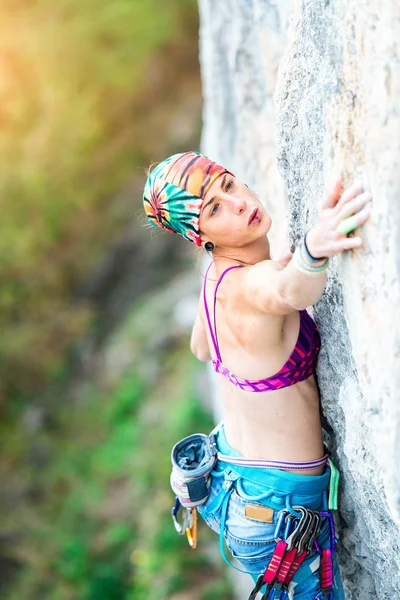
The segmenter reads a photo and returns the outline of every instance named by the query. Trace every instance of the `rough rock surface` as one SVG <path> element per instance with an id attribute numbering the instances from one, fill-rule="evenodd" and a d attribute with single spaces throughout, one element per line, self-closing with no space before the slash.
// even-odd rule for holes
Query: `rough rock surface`
<path id="1" fill-rule="evenodd" d="M 204 97 L 203 152 L 229 167 L 258 191 L 273 216 L 272 245 L 284 223 L 288 219 L 291 242 L 296 242 L 317 217 L 320 198 L 336 173 L 348 185 L 359 174 L 367 179 L 374 195 L 373 215 L 361 233 L 365 241 L 365 250 L 341 255 L 331 260 L 328 283 L 324 295 L 313 309 L 322 337 L 318 374 L 326 433 L 342 474 L 340 506 L 340 560 L 348 600 L 400 598 L 399 530 L 400 526 L 400 449 L 399 370 L 400 326 L 397 310 L 400 298 L 399 271 L 400 178 L 397 163 L 400 141 L 400 9 L 396 0 L 389 0 L 379 6 L 370 0 L 308 0 L 291 2 L 284 0 L 199 0 L 201 23 L 201 57 Z"/>

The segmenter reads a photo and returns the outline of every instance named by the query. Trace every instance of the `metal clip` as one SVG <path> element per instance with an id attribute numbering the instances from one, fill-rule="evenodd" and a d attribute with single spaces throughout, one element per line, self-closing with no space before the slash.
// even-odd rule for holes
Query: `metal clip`
<path id="1" fill-rule="evenodd" d="M 322 521 L 322 517 L 320 515 L 317 511 L 312 511 L 313 519 L 311 526 L 311 530 L 309 538 L 306 543 L 305 548 L 307 551 L 307 556 L 311 556 L 314 550 L 314 545 L 320 532 L 321 525 Z"/>
<path id="2" fill-rule="evenodd" d="M 190 512 L 190 516 L 188 525 L 185 530 L 189 545 L 194 550 L 197 546 L 197 511 L 196 507 L 191 509 L 187 509 L 188 512 Z"/>
<path id="3" fill-rule="evenodd" d="M 288 545 L 288 551 L 291 550 L 295 545 L 297 548 L 297 543 L 299 538 L 302 534 L 304 524 L 307 518 L 307 510 L 301 506 L 297 506 L 292 508 L 296 509 L 295 510 L 299 511 L 301 515 L 302 515 L 300 519 L 295 518 L 298 520 L 298 524 L 286 540 Z"/>
<path id="4" fill-rule="evenodd" d="M 187 528 L 191 529 L 192 525 L 192 518 L 191 509 L 185 509 L 185 514 L 183 518 L 182 523 L 179 522 L 177 516 L 182 506 L 178 498 L 176 498 L 175 506 L 171 510 L 171 514 L 175 529 L 179 535 L 184 535 Z"/>
<path id="5" fill-rule="evenodd" d="M 278 519 L 276 527 L 275 526 L 274 537 L 275 541 L 279 541 L 281 539 L 286 539 L 280 537 L 280 533 L 282 526 L 287 514 L 287 510 L 286 509 L 282 509 L 278 514 Z"/>
<path id="6" fill-rule="evenodd" d="M 306 543 L 309 537 L 311 531 L 311 527 L 314 520 L 313 516 L 312 511 L 303 508 L 306 514 L 303 523 L 299 524 L 298 531 L 299 529 L 299 536 L 295 544 L 297 549 L 298 554 L 301 554 L 305 548 Z"/>
<path id="7" fill-rule="evenodd" d="M 261 599 L 262 600 L 273 600 L 275 597 L 275 589 L 269 585 L 268 585 Z"/>
<path id="8" fill-rule="evenodd" d="M 264 584 L 264 579 L 263 581 L 264 573 L 261 573 L 258 577 L 258 578 L 254 587 L 249 596 L 248 600 L 256 600 L 257 595 L 259 591 L 260 591 Z"/>

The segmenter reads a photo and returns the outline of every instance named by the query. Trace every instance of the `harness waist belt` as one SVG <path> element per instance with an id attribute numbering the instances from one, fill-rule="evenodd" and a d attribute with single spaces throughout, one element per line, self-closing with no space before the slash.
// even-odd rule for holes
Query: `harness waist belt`
<path id="1" fill-rule="evenodd" d="M 281 461 L 276 461 L 264 459 L 249 459 L 242 457 L 237 457 L 225 455 L 219 452 L 217 454 L 217 460 L 239 466 L 246 466 L 256 468 L 286 469 L 297 470 L 302 470 L 318 468 L 325 465 L 328 461 L 329 455 L 325 454 L 322 458 L 311 461 L 299 461 L 295 462 Z"/>

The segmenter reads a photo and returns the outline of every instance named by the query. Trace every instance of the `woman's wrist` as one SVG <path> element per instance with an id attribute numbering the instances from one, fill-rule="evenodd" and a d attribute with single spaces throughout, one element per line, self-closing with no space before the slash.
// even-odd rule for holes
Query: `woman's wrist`
<path id="1" fill-rule="evenodd" d="M 311 231 L 305 232 L 302 242 L 303 257 L 307 260 L 306 261 L 312 265 L 317 265 L 324 261 L 329 257 L 324 256 L 320 257 L 317 256 L 318 253 L 314 251 L 314 248 L 312 244 L 312 238 L 310 241 L 310 234 L 312 235 Z M 311 244 L 311 249 L 309 248 Z"/>
<path id="2" fill-rule="evenodd" d="M 315 259 L 311 262 L 307 257 L 308 253 L 305 242 L 305 235 L 297 247 L 294 254 L 294 261 L 297 268 L 299 270 L 305 274 L 312 277 L 317 277 L 324 273 L 324 271 L 328 268 L 329 262 L 329 258 Z"/>

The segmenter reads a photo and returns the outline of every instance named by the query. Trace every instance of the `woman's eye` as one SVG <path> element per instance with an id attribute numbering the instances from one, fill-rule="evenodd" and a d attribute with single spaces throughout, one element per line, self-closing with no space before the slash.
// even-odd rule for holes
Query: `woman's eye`
<path id="1" fill-rule="evenodd" d="M 217 203 L 218 204 L 214 204 L 210 212 L 211 217 L 212 216 L 218 212 L 219 208 L 219 204 Z"/>
<path id="2" fill-rule="evenodd" d="M 226 188 L 226 192 L 227 192 L 232 189 L 232 188 L 234 184 L 233 180 L 231 180 L 227 183 Z"/>

